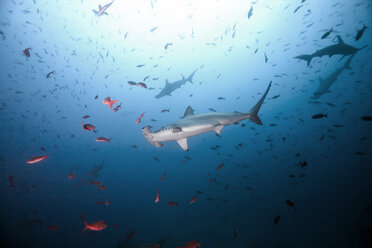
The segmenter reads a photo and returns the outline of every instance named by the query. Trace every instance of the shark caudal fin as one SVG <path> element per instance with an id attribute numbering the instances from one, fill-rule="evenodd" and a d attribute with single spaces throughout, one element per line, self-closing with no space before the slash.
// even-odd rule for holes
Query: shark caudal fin
<path id="1" fill-rule="evenodd" d="M 311 61 L 313 57 L 310 55 L 298 55 L 300 56 L 296 56 L 295 58 L 307 61 L 307 66 L 309 66 Z"/>
<path id="2" fill-rule="evenodd" d="M 192 78 L 193 80 L 193 77 L 197 70 L 196 70 L 187 78 L 187 82 L 188 81 L 191 83 L 193 83 Z"/>
<path id="3" fill-rule="evenodd" d="M 147 126 L 142 128 L 142 132 L 144 136 L 147 140 L 150 143 L 156 147 L 158 147 L 158 148 L 164 145 L 159 142 L 153 141 L 153 135 L 151 131 L 149 126 Z"/>
<path id="4" fill-rule="evenodd" d="M 259 125 L 261 125 L 263 124 L 258 116 L 258 113 L 269 91 L 272 83 L 272 81 L 271 80 L 265 92 L 258 102 L 256 104 L 248 113 L 249 117 L 248 118 L 252 121 Z"/>

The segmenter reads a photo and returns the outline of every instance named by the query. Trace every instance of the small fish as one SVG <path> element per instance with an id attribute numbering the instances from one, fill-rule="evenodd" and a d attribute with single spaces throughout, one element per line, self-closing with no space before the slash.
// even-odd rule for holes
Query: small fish
<path id="1" fill-rule="evenodd" d="M 96 140 L 98 142 L 106 142 L 110 143 L 110 140 L 113 138 L 106 139 L 108 138 L 102 137 L 97 137 Z"/>
<path id="2" fill-rule="evenodd" d="M 250 18 L 253 14 L 253 7 L 252 5 L 248 13 L 248 19 L 250 19 Z"/>
<path id="3" fill-rule="evenodd" d="M 111 205 L 110 204 L 107 198 L 106 197 L 105 205 L 107 206 Z"/>
<path id="4" fill-rule="evenodd" d="M 363 116 L 362 115 L 361 120 L 366 121 L 372 121 L 372 116 Z"/>
<path id="5" fill-rule="evenodd" d="M 168 204 L 166 205 L 171 206 L 178 206 L 178 202 L 175 202 L 171 201 L 166 203 Z"/>
<path id="6" fill-rule="evenodd" d="M 201 247 L 201 243 L 200 243 L 196 241 L 191 241 L 187 243 L 182 247 L 175 247 L 178 248 L 197 248 Z"/>
<path id="7" fill-rule="evenodd" d="M 166 51 L 169 47 L 170 46 L 174 43 L 166 43 L 166 46 L 165 44 L 164 48 Z"/>
<path id="8" fill-rule="evenodd" d="M 218 165 L 216 169 L 216 170 L 220 170 L 224 165 L 224 163 L 221 163 L 223 164 Z"/>
<path id="9" fill-rule="evenodd" d="M 55 71 L 53 71 L 49 72 L 46 76 L 46 78 L 50 78 L 51 75 L 55 73 Z"/>
<path id="10" fill-rule="evenodd" d="M 269 62 L 268 61 L 268 59 L 266 53 L 264 53 L 265 59 L 265 63 Z"/>
<path id="11" fill-rule="evenodd" d="M 328 118 L 328 114 L 323 114 L 319 113 L 321 114 L 316 114 L 311 117 L 313 119 L 319 119 L 324 117 Z"/>
<path id="12" fill-rule="evenodd" d="M 162 181 L 164 181 L 166 176 L 166 173 L 164 173 L 162 177 L 159 179 Z"/>
<path id="13" fill-rule="evenodd" d="M 27 48 L 23 50 L 23 54 L 27 57 L 30 57 L 30 52 L 28 51 L 32 48 Z"/>
<path id="14" fill-rule="evenodd" d="M 133 228 L 130 233 L 126 235 L 126 240 L 131 240 L 135 233 L 135 231 Z"/>
<path id="15" fill-rule="evenodd" d="M 190 204 L 196 203 L 195 202 L 197 198 L 196 196 L 193 196 L 191 200 L 190 199 Z"/>
<path id="16" fill-rule="evenodd" d="M 280 215 L 279 215 L 274 218 L 274 222 L 272 223 L 277 224 L 282 216 Z"/>
<path id="17" fill-rule="evenodd" d="M 137 118 L 136 122 L 136 126 L 137 125 L 140 123 L 141 119 L 144 115 L 146 112 L 144 112 Z"/>
<path id="18" fill-rule="evenodd" d="M 87 119 L 91 116 L 88 115 L 86 115 L 81 118 L 86 119 Z"/>
<path id="19" fill-rule="evenodd" d="M 105 229 L 106 227 L 107 229 L 107 224 L 103 221 L 98 221 L 94 223 L 90 224 L 88 224 L 85 220 L 84 223 L 85 226 L 82 232 L 85 232 L 87 230 L 97 231 L 101 231 Z"/>
<path id="20" fill-rule="evenodd" d="M 155 204 L 156 203 L 160 201 L 159 196 L 159 190 L 157 187 L 157 191 L 156 198 L 154 200 Z"/>
<path id="21" fill-rule="evenodd" d="M 212 108 L 209 108 L 207 109 L 213 112 L 216 112 L 216 110 Z"/>
<path id="22" fill-rule="evenodd" d="M 299 6 L 295 9 L 293 13 L 295 13 L 304 5 L 301 5 Z"/>
<path id="23" fill-rule="evenodd" d="M 292 201 L 288 200 L 286 200 L 286 204 L 290 207 L 293 207 L 294 209 L 295 210 L 296 210 L 295 205 Z"/>
<path id="24" fill-rule="evenodd" d="M 11 187 L 15 187 L 15 182 L 14 184 L 13 176 L 9 174 L 8 176 L 8 180 L 10 184 Z"/>
<path id="25" fill-rule="evenodd" d="M 82 123 L 83 130 L 87 131 L 91 131 L 95 129 L 96 127 L 94 125 L 90 124 L 84 124 L 83 120 Z"/>
<path id="26" fill-rule="evenodd" d="M 364 32 L 364 30 L 368 27 L 364 25 L 363 24 L 363 28 L 359 30 L 358 31 L 356 36 L 355 39 L 357 41 L 361 38 Z"/>
<path id="27" fill-rule="evenodd" d="M 225 100 L 225 98 L 223 97 L 218 97 L 217 100 Z"/>
<path id="28" fill-rule="evenodd" d="M 139 68 L 144 67 L 146 65 L 144 64 L 140 64 L 135 67 Z"/>
<path id="29" fill-rule="evenodd" d="M 26 161 L 26 163 L 31 164 L 36 163 L 48 158 L 48 154 L 49 154 L 49 153 L 44 156 L 36 156 L 31 158 Z"/>
<path id="30" fill-rule="evenodd" d="M 113 109 L 115 113 L 116 112 L 121 108 L 121 103 Z"/>
<path id="31" fill-rule="evenodd" d="M 105 190 L 108 188 L 106 186 L 102 185 L 100 186 L 99 187 L 98 185 L 97 190 Z"/>
<path id="32" fill-rule="evenodd" d="M 106 97 L 105 99 L 104 97 L 103 104 L 105 105 L 109 105 L 111 110 L 113 110 L 113 104 L 117 102 L 119 101 L 117 100 L 113 100 L 112 102 L 110 97 Z"/>
<path id="33" fill-rule="evenodd" d="M 324 39 L 328 37 L 329 36 L 332 31 L 333 33 L 333 26 L 331 29 L 322 35 L 321 39 Z"/>
<path id="34" fill-rule="evenodd" d="M 133 86 L 137 85 L 137 83 L 133 81 L 128 81 L 128 84 Z"/>
<path id="35" fill-rule="evenodd" d="M 161 113 L 168 112 L 170 112 L 170 109 L 165 109 L 161 110 Z"/>
<path id="36" fill-rule="evenodd" d="M 70 173 L 68 177 L 69 180 L 72 180 L 74 177 L 75 176 L 74 173 Z"/>
<path id="37" fill-rule="evenodd" d="M 154 32 L 158 27 L 157 25 L 155 28 L 154 26 L 151 30 L 150 28 L 150 32 Z"/>
<path id="38" fill-rule="evenodd" d="M 143 81 L 147 81 L 145 80 L 149 79 L 150 76 L 146 76 L 143 80 Z"/>
<path id="39" fill-rule="evenodd" d="M 136 85 L 142 87 L 143 88 L 147 88 L 147 85 L 145 83 L 141 82 L 140 82 Z"/>
<path id="40" fill-rule="evenodd" d="M 236 240 L 238 233 L 238 229 L 239 228 L 235 227 L 234 232 L 234 237 Z"/>
<path id="41" fill-rule="evenodd" d="M 98 92 L 97 94 L 94 99 L 98 99 Z"/>

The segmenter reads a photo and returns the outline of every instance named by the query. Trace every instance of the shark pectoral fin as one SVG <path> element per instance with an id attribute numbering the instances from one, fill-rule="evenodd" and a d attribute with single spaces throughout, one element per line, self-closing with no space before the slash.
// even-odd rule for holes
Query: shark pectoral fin
<path id="1" fill-rule="evenodd" d="M 183 150 L 187 151 L 189 150 L 187 142 L 187 138 L 185 138 L 177 140 L 177 142 Z"/>
<path id="2" fill-rule="evenodd" d="M 99 13 L 95 10 L 92 10 L 94 14 L 98 15 L 97 14 Z"/>
<path id="3" fill-rule="evenodd" d="M 222 130 L 224 126 L 223 125 L 219 125 L 215 127 L 214 131 L 215 131 L 217 135 L 220 135 Z"/>

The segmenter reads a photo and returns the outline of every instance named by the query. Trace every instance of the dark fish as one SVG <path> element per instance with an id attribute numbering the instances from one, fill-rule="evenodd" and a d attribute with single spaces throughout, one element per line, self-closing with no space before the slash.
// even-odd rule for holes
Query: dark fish
<path id="1" fill-rule="evenodd" d="M 280 97 L 280 95 L 276 95 L 274 96 L 270 99 L 275 99 L 279 97 Z"/>
<path id="2" fill-rule="evenodd" d="M 328 114 L 323 114 L 319 113 L 321 114 L 316 114 L 311 117 L 313 119 L 319 119 L 324 117 L 328 118 Z"/>
<path id="3" fill-rule="evenodd" d="M 90 117 L 89 115 L 86 115 L 81 118 L 86 119 Z"/>
<path id="4" fill-rule="evenodd" d="M 168 112 L 170 112 L 170 109 L 165 109 L 161 110 L 161 113 Z"/>
<path id="5" fill-rule="evenodd" d="M 11 187 L 15 187 L 15 182 L 14 184 L 13 176 L 9 174 L 8 176 L 8 180 L 11 186 Z"/>
<path id="6" fill-rule="evenodd" d="M 308 165 L 307 162 L 308 161 L 304 161 L 299 163 L 302 168 Z"/>
<path id="7" fill-rule="evenodd" d="M 26 57 L 30 57 L 30 52 L 28 51 L 32 48 L 25 48 L 27 49 L 23 50 L 23 52 Z"/>
<path id="8" fill-rule="evenodd" d="M 331 32 L 333 32 L 333 26 L 331 29 L 322 35 L 321 39 L 324 39 L 328 37 Z"/>
<path id="9" fill-rule="evenodd" d="M 356 36 L 355 39 L 357 41 L 361 38 L 364 32 L 364 30 L 368 27 L 364 25 L 363 24 L 363 28 L 359 30 L 358 31 Z"/>
<path id="10" fill-rule="evenodd" d="M 268 59 L 266 53 L 264 53 L 265 57 L 265 63 L 269 62 L 268 61 Z"/>
<path id="11" fill-rule="evenodd" d="M 46 78 L 50 78 L 51 75 L 55 73 L 55 71 L 53 71 L 49 72 L 46 76 Z"/>
<path id="12" fill-rule="evenodd" d="M 274 224 L 277 224 L 282 216 L 280 214 L 274 218 Z"/>
<path id="13" fill-rule="evenodd" d="M 154 160 L 159 161 L 161 160 L 157 157 L 155 156 L 154 156 Z"/>
<path id="14" fill-rule="evenodd" d="M 362 116 L 361 119 L 365 121 L 372 121 L 372 116 Z"/>
<path id="15" fill-rule="evenodd" d="M 147 85 L 145 83 L 139 82 L 137 85 L 143 88 L 147 88 Z"/>
<path id="16" fill-rule="evenodd" d="M 145 66 L 145 64 L 140 64 L 135 67 L 139 67 L 138 68 Z"/>
<path id="17" fill-rule="evenodd" d="M 234 232 L 234 237 L 236 240 L 238 233 L 238 229 L 239 228 L 235 227 Z"/>
<path id="18" fill-rule="evenodd" d="M 286 204 L 290 207 L 293 207 L 295 210 L 295 205 L 292 201 L 288 200 L 286 200 Z"/>
<path id="19" fill-rule="evenodd" d="M 166 46 L 165 44 L 164 48 L 166 51 L 169 47 L 170 46 L 174 43 L 166 43 Z"/>
<path id="20" fill-rule="evenodd" d="M 216 110 L 212 108 L 208 108 L 210 111 L 215 112 L 216 112 Z"/>
<path id="21" fill-rule="evenodd" d="M 253 14 L 253 7 L 252 5 L 248 13 L 248 19 L 250 19 L 250 18 Z"/>
<path id="22" fill-rule="evenodd" d="M 94 99 L 98 99 L 98 92 L 97 94 Z"/>
<path id="23" fill-rule="evenodd" d="M 225 100 L 225 98 L 223 97 L 218 97 L 217 100 Z"/>
<path id="24" fill-rule="evenodd" d="M 159 27 L 157 26 L 151 29 L 150 28 L 150 32 L 153 32 Z"/>
<path id="25" fill-rule="evenodd" d="M 133 86 L 137 85 L 137 83 L 133 81 L 128 81 L 128 84 Z"/>
<path id="26" fill-rule="evenodd" d="M 293 13 L 295 13 L 304 5 L 301 5 L 299 6 L 295 9 Z"/>

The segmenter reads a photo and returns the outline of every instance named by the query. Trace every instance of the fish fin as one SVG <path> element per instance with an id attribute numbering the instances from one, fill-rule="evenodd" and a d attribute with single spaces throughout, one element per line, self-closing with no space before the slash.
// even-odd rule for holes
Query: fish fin
<path id="1" fill-rule="evenodd" d="M 311 61 L 313 57 L 310 55 L 298 55 L 300 56 L 296 56 L 295 58 L 307 61 L 307 66 L 309 66 Z"/>
<path id="2" fill-rule="evenodd" d="M 97 11 L 93 9 L 93 11 L 92 9 L 93 13 L 97 15 L 99 13 Z"/>
<path id="3" fill-rule="evenodd" d="M 85 227 L 83 228 L 82 233 L 84 233 L 87 229 L 88 231 L 88 224 L 85 220 L 84 223 Z"/>
<path id="4" fill-rule="evenodd" d="M 194 70 L 194 72 L 187 78 L 187 82 L 188 81 L 193 84 L 193 80 L 192 82 L 193 77 L 197 70 L 198 69 Z"/>
<path id="5" fill-rule="evenodd" d="M 224 126 L 222 125 L 217 125 L 214 130 L 218 136 L 219 135 L 220 135 L 222 130 Z"/>
<path id="6" fill-rule="evenodd" d="M 345 44 L 343 40 L 340 35 L 337 35 L 338 43 L 341 44 Z"/>
<path id="7" fill-rule="evenodd" d="M 194 115 L 194 111 L 191 106 L 188 106 L 185 111 L 184 116 L 182 118 L 188 117 L 189 116 Z"/>
<path id="8" fill-rule="evenodd" d="M 113 110 L 113 105 L 117 102 L 119 101 L 117 100 L 112 100 L 114 101 L 110 101 L 109 104 L 111 110 Z"/>
<path id="9" fill-rule="evenodd" d="M 187 142 L 187 138 L 184 138 L 177 140 L 177 142 L 183 150 L 187 151 L 189 150 Z"/>
<path id="10" fill-rule="evenodd" d="M 248 113 L 249 117 L 248 118 L 252 121 L 259 125 L 262 125 L 262 123 L 259 117 L 258 118 L 258 113 L 269 91 L 272 83 L 272 81 L 271 80 L 265 92 L 258 102 L 256 104 Z"/>
<path id="11" fill-rule="evenodd" d="M 43 157 L 46 159 L 50 158 L 48 157 L 49 153 L 48 153 Z"/>
<path id="12" fill-rule="evenodd" d="M 106 142 L 110 143 L 110 140 L 113 138 L 110 138 L 106 140 L 108 141 Z"/>

